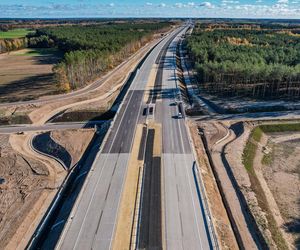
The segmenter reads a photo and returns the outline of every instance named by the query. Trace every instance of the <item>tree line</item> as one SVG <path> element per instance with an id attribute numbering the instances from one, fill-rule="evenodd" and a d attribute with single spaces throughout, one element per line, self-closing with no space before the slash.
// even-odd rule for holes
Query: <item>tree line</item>
<path id="1" fill-rule="evenodd" d="M 0 54 L 12 51 L 21 49 L 26 48 L 28 43 L 28 39 L 26 38 L 16 38 L 14 39 L 0 39 Z"/>
<path id="2" fill-rule="evenodd" d="M 271 29 L 267 30 L 219 29 L 209 30 L 196 27 L 191 36 L 187 38 L 186 47 L 194 67 L 200 88 L 210 93 L 225 96 L 248 96 L 257 98 L 300 97 L 300 36 L 289 32 L 280 32 Z"/>
<path id="3" fill-rule="evenodd" d="M 64 90 L 76 89 L 85 85 L 109 69 L 111 69 L 152 39 L 152 35 L 170 26 L 170 22 L 136 23 L 127 23 L 94 25 L 83 26 L 79 25 L 51 27 L 38 29 L 34 35 L 30 35 L 28 43 L 29 47 L 56 47 L 65 53 L 62 61 L 54 67 L 57 78 Z"/>

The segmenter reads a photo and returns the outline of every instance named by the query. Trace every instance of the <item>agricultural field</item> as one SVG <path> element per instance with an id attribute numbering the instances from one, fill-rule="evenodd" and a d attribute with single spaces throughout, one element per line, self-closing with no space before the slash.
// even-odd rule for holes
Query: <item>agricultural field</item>
<path id="1" fill-rule="evenodd" d="M 34 99 L 44 95 L 50 95 L 58 92 L 57 86 L 52 69 L 54 64 L 56 64 L 60 59 L 62 55 L 56 49 L 24 49 L 21 50 L 3 54 L 0 55 L 0 61 L 1 65 L 0 70 L 0 102 L 7 102 Z"/>
<path id="2" fill-rule="evenodd" d="M 34 31 L 30 29 L 21 28 L 23 29 L 19 28 L 21 29 L 15 29 L 7 31 L 0 31 L 0 39 L 11 39 L 20 38 L 27 37 L 25 36 Z"/>

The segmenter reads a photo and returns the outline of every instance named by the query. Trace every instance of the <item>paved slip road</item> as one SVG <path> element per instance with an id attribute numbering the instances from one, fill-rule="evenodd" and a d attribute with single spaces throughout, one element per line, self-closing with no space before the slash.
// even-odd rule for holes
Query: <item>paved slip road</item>
<path id="1" fill-rule="evenodd" d="M 13 133 L 40 131 L 51 131 L 56 130 L 75 129 L 88 128 L 92 128 L 96 125 L 100 126 L 100 125 L 104 123 L 106 121 L 91 121 L 87 122 L 77 122 L 57 123 L 49 123 L 42 125 L 36 126 L 28 124 L 29 125 L 16 125 L 0 126 L 0 133 L 8 134 Z"/>
<path id="2" fill-rule="evenodd" d="M 100 154 L 98 154 L 93 165 L 89 175 L 74 207 L 58 243 L 56 249 L 110 249 L 112 245 L 112 241 L 114 233 L 120 199 L 133 140 L 137 122 L 142 119 L 142 104 L 144 92 L 152 66 L 165 43 L 179 30 L 175 30 L 171 35 L 167 37 L 159 44 L 154 49 L 149 55 L 139 70 L 128 91 L 128 93 L 124 100 L 116 117 L 114 123 Z"/>
<path id="3" fill-rule="evenodd" d="M 206 224 L 206 220 L 202 210 L 197 192 L 196 185 L 193 173 L 193 166 L 194 158 L 189 139 L 184 119 L 177 119 L 178 111 L 178 107 L 173 105 L 176 95 L 176 78 L 174 70 L 176 64 L 174 55 L 179 38 L 182 32 L 173 41 L 170 45 L 166 54 L 162 75 L 162 80 L 161 93 L 156 97 L 155 119 L 162 124 L 162 134 L 163 152 L 162 157 L 163 161 L 164 191 L 165 227 L 165 241 L 167 249 L 191 249 L 206 250 L 212 248 Z"/>

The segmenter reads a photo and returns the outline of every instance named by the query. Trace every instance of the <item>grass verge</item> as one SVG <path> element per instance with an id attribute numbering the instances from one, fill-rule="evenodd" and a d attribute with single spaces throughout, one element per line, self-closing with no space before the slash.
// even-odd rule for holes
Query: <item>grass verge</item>
<path id="1" fill-rule="evenodd" d="M 245 167 L 248 172 L 253 172 L 253 163 L 257 148 L 257 146 L 256 142 L 259 142 L 262 136 L 262 129 L 261 131 L 260 127 L 255 127 L 257 128 L 253 129 L 247 142 L 243 152 L 243 163 Z"/>
<path id="2" fill-rule="evenodd" d="M 280 124 L 276 124 L 260 125 L 259 127 L 262 131 L 266 133 L 283 132 L 287 132 L 300 131 L 300 123 L 284 123 Z"/>

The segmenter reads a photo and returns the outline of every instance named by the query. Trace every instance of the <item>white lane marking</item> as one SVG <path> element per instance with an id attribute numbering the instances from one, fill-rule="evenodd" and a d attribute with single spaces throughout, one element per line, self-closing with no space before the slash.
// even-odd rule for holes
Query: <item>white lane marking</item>
<path id="1" fill-rule="evenodd" d="M 92 197 L 90 198 L 88 206 L 86 210 L 85 215 L 81 224 L 80 229 L 77 235 L 76 241 L 75 242 L 74 247 L 75 249 L 77 245 L 81 234 L 82 232 L 83 226 L 85 222 L 89 211 L 97 189 L 98 185 L 103 173 L 103 171 L 107 165 L 106 163 L 111 150 L 115 140 L 118 133 L 127 108 L 132 98 L 134 92 L 132 91 L 129 99 L 123 113 L 114 136 L 108 152 L 106 155 L 105 161 L 102 168 L 98 179 L 95 185 L 93 190 Z M 129 90 L 130 92 L 130 89 Z"/>
<path id="2" fill-rule="evenodd" d="M 143 106 L 143 99 L 145 92 L 144 90 L 139 106 L 139 109 L 137 117 L 136 117 L 134 133 L 133 132 L 133 136 L 135 136 L 137 127 L 138 119 L 140 115 L 142 106 Z M 116 216 L 114 221 L 113 230 L 111 237 L 113 238 L 115 233 L 115 229 L 117 222 L 117 216 Z M 119 212 L 119 207 L 121 199 L 121 194 L 118 200 L 118 202 L 117 215 Z M 128 152 L 131 152 L 133 144 L 134 138 L 132 138 L 131 142 L 130 151 Z M 122 191 L 125 184 L 125 179 L 127 178 L 124 178 L 122 186 Z M 129 161 L 128 159 L 126 166 L 126 172 L 127 174 L 128 165 Z M 112 245 L 112 241 L 110 238 L 110 244 L 109 249 L 111 249 Z M 136 85 L 134 90 L 136 90 L 137 86 Z M 158 48 L 157 46 L 156 48 Z M 149 78 L 149 75 L 148 76 Z"/>
<path id="3" fill-rule="evenodd" d="M 185 170 L 186 178 L 188 179 L 190 194 L 193 206 L 194 217 L 196 218 L 196 226 L 198 234 L 197 234 L 201 249 L 203 249 L 202 242 L 201 243 L 201 238 L 199 226 L 197 213 L 196 212 L 195 201 L 193 195 L 191 183 L 190 178 L 189 171 L 187 165 L 188 165 L 186 161 L 186 155 L 183 140 L 181 128 L 180 124 L 181 120 L 178 119 L 177 121 L 179 133 L 180 135 L 180 143 L 182 147 L 182 150 L 184 154 L 183 156 L 185 164 L 184 163 L 185 167 L 186 171 Z M 174 77 L 176 77 L 176 72 L 174 72 Z"/>
<path id="4" fill-rule="evenodd" d="M 194 216 L 196 219 L 196 223 L 198 235 L 198 237 L 201 249 L 203 249 L 202 243 L 201 240 L 201 236 L 199 226 L 199 220 L 196 212 L 195 203 L 192 190 L 190 178 L 191 178 L 189 174 L 189 170 L 187 166 L 188 165 L 186 161 L 186 155 L 183 143 L 183 139 L 182 135 L 181 128 L 179 128 L 180 136 L 181 140 L 180 141 L 183 148 L 183 150 L 184 156 L 183 154 L 185 165 L 184 163 L 185 167 L 186 171 L 185 170 L 186 178 L 188 179 L 190 194 L 192 200 Z M 179 120 L 178 121 L 179 123 Z"/>
<path id="5" fill-rule="evenodd" d="M 143 95 L 142 97 L 139 106 L 139 108 L 138 115 L 137 115 L 135 123 L 135 127 L 133 135 L 135 135 L 137 126 L 137 124 L 141 109 L 143 105 Z M 111 236 L 110 241 L 109 249 L 111 249 L 112 245 L 112 238 L 114 237 L 117 220 L 116 215 L 113 226 L 113 231 Z M 119 210 L 119 206 L 121 199 L 121 194 L 118 200 L 118 204 L 117 213 L 118 215 Z M 133 144 L 133 137 L 131 141 L 130 152 L 131 152 Z M 122 191 L 125 184 L 125 179 L 127 178 L 124 178 L 122 185 Z M 132 85 L 132 87 L 134 87 L 133 91 L 137 89 L 137 84 L 134 85 L 136 86 Z M 127 173 L 128 165 L 129 161 L 127 161 L 126 167 L 126 171 Z"/>
<path id="6" fill-rule="evenodd" d="M 114 137 L 110 146 L 109 152 L 106 156 L 104 166 L 101 170 L 100 175 L 95 186 L 93 191 L 92 198 L 91 198 L 87 209 L 78 234 L 77 237 L 74 247 L 74 248 L 77 246 L 79 237 L 80 236 L 82 231 L 82 227 L 85 221 L 93 199 L 99 182 L 102 176 L 103 172 L 103 171 L 105 168 L 108 157 L 109 154 L 112 148 L 112 146 L 114 143 L 116 136 L 117 135 L 121 124 L 125 114 L 125 112 L 131 100 L 133 95 L 133 90 L 130 97 L 130 98 L 127 104 L 126 108 L 123 113 L 122 116 L 121 120 L 119 124 Z M 139 81 L 137 81 L 133 83 L 129 89 L 129 90 L 137 87 L 137 82 Z M 111 247 L 111 243 L 113 242 L 110 242 L 110 249 Z M 115 228 L 115 224 L 114 222 L 114 226 Z M 140 107 L 141 109 L 141 106 Z"/>

